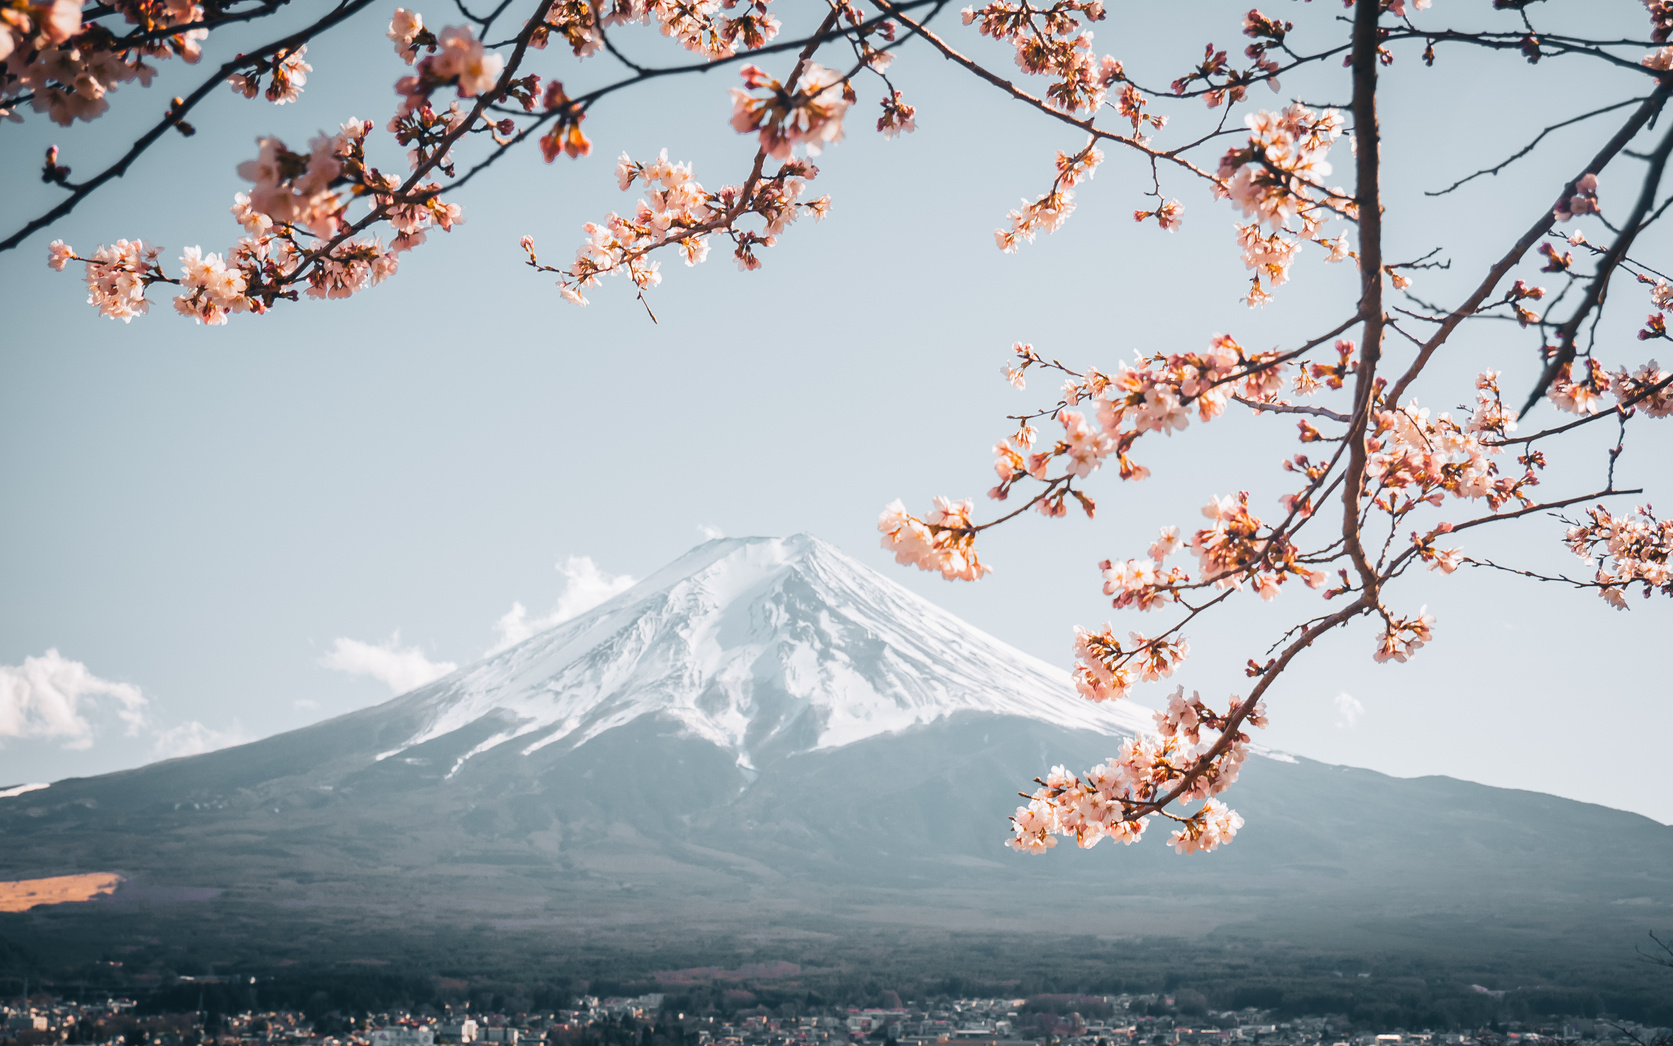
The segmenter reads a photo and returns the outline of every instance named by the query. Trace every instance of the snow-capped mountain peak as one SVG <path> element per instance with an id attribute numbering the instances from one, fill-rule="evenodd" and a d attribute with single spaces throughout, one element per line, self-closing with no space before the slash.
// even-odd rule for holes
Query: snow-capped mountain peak
<path id="1" fill-rule="evenodd" d="M 834 748 L 963 713 L 1018 716 L 1105 735 L 1122 735 L 1151 728 L 1149 711 L 1126 703 L 1096 706 L 1076 696 L 1066 672 L 1009 647 L 819 540 L 804 534 L 785 538 L 716 539 L 702 544 L 651 577 L 586 613 L 401 698 L 427 725 L 380 760 L 487 719 L 498 726 L 491 735 L 457 760 L 454 773 L 473 757 L 494 749 L 528 754 L 558 743 L 575 746 L 642 717 L 657 716 L 732 753 L 745 769 L 799 752 Z"/>

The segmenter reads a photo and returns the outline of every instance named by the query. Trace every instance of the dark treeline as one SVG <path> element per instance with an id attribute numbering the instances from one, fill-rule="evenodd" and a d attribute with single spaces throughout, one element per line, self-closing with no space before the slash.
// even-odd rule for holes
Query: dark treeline
<path id="1" fill-rule="evenodd" d="M 898 931 L 791 938 L 767 944 L 728 937 L 645 933 L 606 940 L 485 932 L 317 937 L 299 931 L 287 953 L 251 946 L 230 926 L 205 926 L 202 936 L 131 931 L 116 935 L 121 947 L 63 936 L 34 935 L 61 944 L 18 947 L 0 920 L 0 999 L 16 996 L 25 985 L 73 1001 L 121 995 L 136 999 L 139 1014 L 301 1011 L 320 1027 L 336 1028 L 379 1011 L 552 1013 L 583 993 L 606 997 L 663 993 L 667 1014 L 806 1016 L 839 1007 L 893 1007 L 901 1002 L 976 997 L 1027 999 L 1024 1020 L 1039 1028 L 1070 1012 L 1103 1017 L 1091 995 L 1156 995 L 1142 1011 L 1195 1024 L 1211 1023 L 1208 1014 L 1254 1007 L 1276 1018 L 1336 1015 L 1354 1029 L 1460 1030 L 1562 1017 L 1613 1017 L 1661 1026 L 1673 1025 L 1673 969 L 1656 966 L 1625 940 L 1609 953 L 1538 940 L 1513 948 L 1429 947 L 1423 953 L 1279 943 L 1252 939 L 1057 939 Z M 747 975 L 773 962 L 798 964 L 771 977 Z M 572 1046 L 659 1046 L 611 1039 Z"/>

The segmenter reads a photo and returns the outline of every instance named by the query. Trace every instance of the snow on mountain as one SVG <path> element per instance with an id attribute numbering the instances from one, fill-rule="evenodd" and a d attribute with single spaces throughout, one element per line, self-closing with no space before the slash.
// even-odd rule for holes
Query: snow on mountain
<path id="1" fill-rule="evenodd" d="M 1079 731 L 1121 736 L 1153 728 L 1149 711 L 1127 702 L 1100 707 L 1077 696 L 1066 672 L 1009 647 L 826 544 L 806 534 L 785 538 L 716 539 L 699 546 L 661 571 L 585 614 L 422 688 L 401 700 L 427 725 L 379 760 L 486 720 L 498 728 L 455 762 L 452 774 L 472 758 L 491 751 L 530 753 L 560 742 L 574 747 L 643 716 L 660 716 L 728 751 L 745 770 L 801 752 L 836 748 L 965 712 L 1025 717 Z"/>

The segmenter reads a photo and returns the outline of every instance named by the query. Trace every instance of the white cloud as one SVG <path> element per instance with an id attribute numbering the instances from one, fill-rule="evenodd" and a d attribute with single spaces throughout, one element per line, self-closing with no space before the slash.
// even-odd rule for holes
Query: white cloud
<path id="1" fill-rule="evenodd" d="M 725 537 L 724 533 L 720 528 L 707 524 L 698 524 L 697 528 L 706 541 L 718 539 Z"/>
<path id="2" fill-rule="evenodd" d="M 324 667 L 352 675 L 368 676 L 383 682 L 395 694 L 405 693 L 454 671 L 458 666 L 451 662 L 431 662 L 419 647 L 400 647 L 398 631 L 383 643 L 375 645 L 348 638 L 336 638 L 332 651 L 318 661 Z"/>
<path id="3" fill-rule="evenodd" d="M 1365 712 L 1363 704 L 1356 698 L 1345 692 L 1341 692 L 1333 700 L 1338 713 L 1338 719 L 1335 725 L 1339 728 L 1352 729 Z"/>
<path id="4" fill-rule="evenodd" d="M 320 703 L 314 700 L 305 698 L 293 700 L 293 707 L 301 710 L 310 711 L 317 711 L 320 707 Z"/>
<path id="5" fill-rule="evenodd" d="M 589 556 L 570 556 L 554 567 L 565 577 L 565 588 L 551 613 L 530 620 L 526 608 L 519 601 L 495 623 L 494 628 L 500 638 L 486 653 L 495 654 L 591 609 L 635 584 L 637 580 L 629 575 L 613 575 L 603 572 Z"/>
<path id="6" fill-rule="evenodd" d="M 157 733 L 152 755 L 159 760 L 199 754 L 244 743 L 250 739 L 236 721 L 229 730 L 223 731 L 214 730 L 195 720 Z"/>
<path id="7" fill-rule="evenodd" d="M 146 699 L 137 686 L 105 680 L 93 675 L 84 664 L 64 658 L 55 648 L 38 657 L 26 657 L 20 666 L 0 665 L 0 737 L 64 739 L 68 748 L 81 749 L 91 746 L 95 727 L 86 714 L 98 704 L 97 698 L 110 698 L 114 712 L 126 725 L 127 736 L 137 736 L 145 722 Z"/>

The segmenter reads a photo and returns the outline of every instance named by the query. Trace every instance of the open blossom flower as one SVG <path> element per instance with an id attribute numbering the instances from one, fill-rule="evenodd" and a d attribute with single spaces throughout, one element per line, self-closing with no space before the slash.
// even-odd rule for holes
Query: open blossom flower
<path id="1" fill-rule="evenodd" d="M 474 97 L 494 90 L 504 67 L 505 59 L 502 55 L 488 53 L 481 42 L 475 39 L 469 27 L 445 27 L 436 37 L 438 52 L 417 62 L 414 74 L 400 78 L 394 87 L 404 99 L 396 111 L 395 120 L 399 121 L 425 108 L 433 90 L 452 84 L 460 97 Z"/>
<path id="2" fill-rule="evenodd" d="M 102 315 L 127 322 L 150 309 L 144 293 L 150 282 L 161 275 L 155 264 L 159 251 L 142 240 L 119 240 L 111 246 L 101 246 L 86 263 L 86 282 L 89 293 L 88 303 L 96 307 Z"/>
<path id="3" fill-rule="evenodd" d="M 1432 629 L 1435 619 L 1424 607 L 1416 618 L 1386 619 L 1373 656 L 1376 662 L 1394 661 L 1401 664 L 1432 639 Z"/>
<path id="4" fill-rule="evenodd" d="M 1566 221 L 1574 217 L 1590 213 L 1601 213 L 1597 194 L 1598 180 L 1595 174 L 1588 173 L 1576 181 L 1554 209 L 1554 215 L 1559 220 Z"/>
<path id="5" fill-rule="evenodd" d="M 422 17 L 419 13 L 397 7 L 392 18 L 387 34 L 393 43 L 396 52 L 408 66 L 416 62 L 420 37 L 424 32 L 424 25 Z"/>
<path id="6" fill-rule="evenodd" d="M 1178 853 L 1185 854 L 1211 851 L 1222 845 L 1229 843 L 1245 822 L 1242 817 L 1217 800 L 1209 798 L 1201 810 L 1186 821 L 1170 838 L 1170 843 Z"/>
<path id="7" fill-rule="evenodd" d="M 439 34 L 440 50 L 435 57 L 434 75 L 443 82 L 457 77 L 458 93 L 463 97 L 472 97 L 491 90 L 496 84 L 504 65 L 504 59 L 501 55 L 485 53 L 482 43 L 475 39 L 469 27 L 447 27 Z"/>
<path id="8" fill-rule="evenodd" d="M 887 138 L 893 138 L 903 133 L 909 133 L 915 130 L 915 108 L 903 100 L 901 92 L 894 91 L 882 100 L 882 114 L 877 122 L 877 130 Z"/>
<path id="9" fill-rule="evenodd" d="M 6 9 L 0 9 L 0 62 L 5 61 L 15 50 L 28 48 L 32 39 L 38 37 L 49 45 L 63 44 L 80 31 L 82 24 L 81 4 L 76 0 L 46 0 L 42 3 L 8 5 Z"/>
<path id="10" fill-rule="evenodd" d="M 1600 505 L 1588 510 L 1586 521 L 1571 525 L 1566 534 L 1566 543 L 1576 556 L 1596 568 L 1594 579 L 1601 597 L 1618 609 L 1627 609 L 1625 594 L 1635 585 L 1641 586 L 1642 594 L 1647 597 L 1653 592 L 1673 596 L 1673 520 L 1659 520 L 1648 506 L 1639 506 L 1630 514 L 1615 515 Z"/>
<path id="11" fill-rule="evenodd" d="M 235 202 L 234 213 L 250 232 L 260 231 L 263 219 L 270 224 L 288 224 L 305 227 L 320 236 L 333 236 L 341 225 L 345 205 L 333 188 L 344 169 L 344 161 L 357 150 L 369 128 L 364 122 L 348 121 L 337 135 L 320 135 L 311 141 L 309 154 L 292 153 L 277 137 L 258 138 L 259 156 L 238 166 L 238 174 L 253 184 L 244 202 Z"/>
<path id="12" fill-rule="evenodd" d="M 1562 367 L 1547 391 L 1547 397 L 1559 410 L 1580 415 L 1596 414 L 1602 407 L 1604 395 L 1611 391 L 1612 377 L 1608 371 L 1594 361 L 1586 360 L 1585 365 L 1585 375 L 1578 377 L 1574 376 L 1572 364 Z"/>
<path id="13" fill-rule="evenodd" d="M 1622 405 L 1630 404 L 1632 409 L 1641 411 L 1649 417 L 1659 419 L 1673 415 L 1673 375 L 1660 367 L 1656 360 L 1651 359 L 1631 373 L 1624 369 L 1613 376 L 1614 392 Z"/>
<path id="14" fill-rule="evenodd" d="M 755 65 L 745 65 L 740 73 L 748 90 L 731 88 L 733 103 L 732 127 L 741 133 L 757 132 L 761 150 L 778 160 L 788 160 L 795 145 L 804 145 L 808 155 L 818 155 L 823 147 L 843 139 L 843 114 L 854 99 L 853 92 L 840 73 L 811 62 L 804 64 L 793 96 L 788 95 L 781 84 Z M 765 89 L 766 94 L 758 97 L 748 91 Z"/>
<path id="15" fill-rule="evenodd" d="M 979 561 L 974 543 L 975 529 L 969 517 L 974 505 L 970 500 L 955 501 L 939 496 L 934 499 L 934 509 L 921 520 L 908 514 L 899 499 L 886 506 L 879 518 L 878 529 L 883 535 L 880 546 L 893 553 L 898 563 L 941 574 L 944 579 L 978 580 L 992 569 Z"/>
<path id="16" fill-rule="evenodd" d="M 1280 112 L 1263 111 L 1249 114 L 1244 121 L 1251 132 L 1246 146 L 1229 150 L 1221 160 L 1219 170 L 1226 196 L 1246 215 L 1276 230 L 1289 227 L 1290 220 L 1311 215 L 1320 205 L 1317 192 L 1332 169 L 1326 158 L 1333 143 L 1341 136 L 1345 121 L 1335 109 L 1318 113 L 1297 103 Z"/>
<path id="17" fill-rule="evenodd" d="M 74 258 L 74 250 L 61 240 L 54 240 L 49 246 L 49 255 L 48 266 L 57 271 L 63 271 L 69 261 Z"/>
<path id="18" fill-rule="evenodd" d="M 1163 526 L 1160 530 L 1158 539 L 1149 547 L 1148 553 L 1154 562 L 1159 565 L 1177 550 L 1180 544 L 1180 529 L 1176 526 Z"/>
<path id="19" fill-rule="evenodd" d="M 264 96 L 278 106 L 298 100 L 312 66 L 302 59 L 307 49 L 304 44 L 293 51 L 283 49 L 275 55 L 270 65 L 264 64 L 271 76 Z M 227 80 L 235 92 L 252 99 L 263 92 L 261 85 L 261 68 L 253 71 L 232 73 Z"/>
<path id="20" fill-rule="evenodd" d="M 247 285 L 245 274 L 236 267 L 228 267 L 220 255 L 203 253 L 200 247 L 186 247 L 181 260 L 183 271 L 180 283 L 183 293 L 174 299 L 176 310 L 207 325 L 225 325 L 229 313 L 247 311 L 251 305 L 244 295 Z"/>

